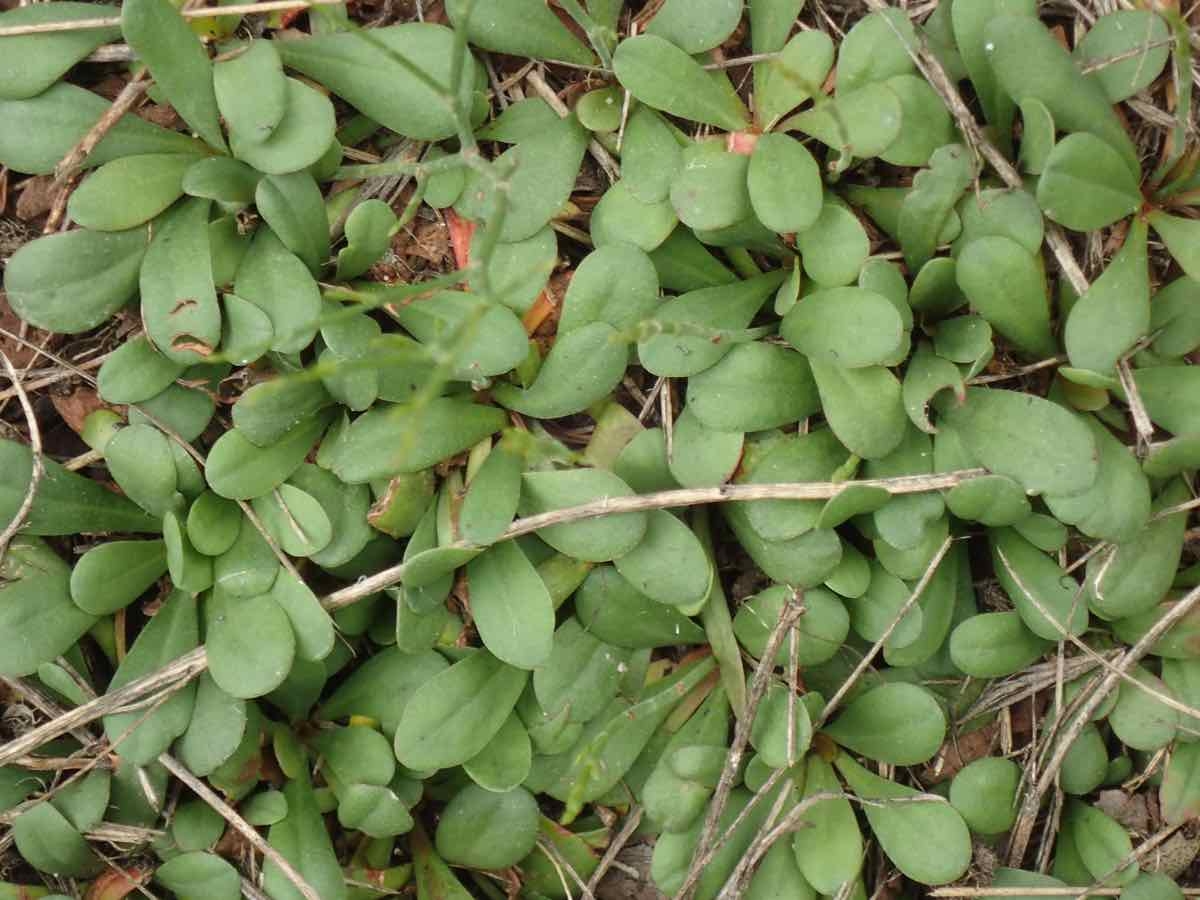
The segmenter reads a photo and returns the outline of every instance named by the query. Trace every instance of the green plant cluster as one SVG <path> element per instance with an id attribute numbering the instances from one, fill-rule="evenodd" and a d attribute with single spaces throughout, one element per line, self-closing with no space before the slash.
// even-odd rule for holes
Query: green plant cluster
<path id="1" fill-rule="evenodd" d="M 1067 797 L 1050 873 L 1000 868 L 997 887 L 1119 886 L 1140 900 L 1181 897 L 1171 877 L 1139 873 L 1129 832 L 1086 799 L 1170 749 L 1158 796 L 1168 824 L 1200 814 L 1200 609 L 1192 611 L 1200 568 L 1182 562 L 1200 446 L 1200 280 L 1200 160 L 1190 136 L 1192 49 L 1179 12 L 1128 9 L 1102 16 L 1070 53 L 1038 18 L 1035 0 L 943 0 L 920 25 L 895 8 L 863 16 L 840 41 L 796 23 L 804 0 L 669 0 L 631 37 L 620 0 L 562 0 L 563 18 L 541 0 L 448 0 L 449 26 L 419 22 L 362 30 L 335 8 L 310 9 L 310 36 L 246 40 L 223 18 L 188 22 L 168 0 L 126 0 L 120 9 L 60 0 L 0 13 L 0 163 L 15 173 L 52 174 L 110 105 L 62 77 L 100 45 L 123 38 L 153 98 L 174 108 L 190 135 L 125 114 L 91 150 L 65 211 L 76 227 L 31 241 L 9 260 L 3 281 L 9 305 L 31 327 L 80 335 L 129 310 L 143 326 L 98 369 L 99 410 L 82 431 L 120 493 L 8 440 L 0 441 L 0 523 L 26 517 L 0 564 L 0 674 L 27 680 L 67 709 L 125 687 L 204 648 L 200 678 L 99 720 L 115 761 L 55 786 L 47 773 L 5 760 L 0 791 L 20 857 L 45 876 L 92 880 L 105 866 L 86 836 L 103 823 L 155 828 L 153 880 L 183 900 L 239 897 L 240 872 L 214 849 L 226 821 L 189 793 L 170 807 L 166 753 L 221 793 L 324 900 L 377 897 L 415 882 L 418 900 L 502 896 L 498 870 L 529 900 L 577 896 L 613 834 L 604 810 L 643 809 L 642 835 L 656 835 L 652 879 L 667 894 L 866 898 L 873 890 L 869 848 L 917 885 L 943 885 L 967 876 L 976 842 L 1000 846 L 1036 787 L 1011 758 L 983 757 L 928 791 L 906 775 L 958 733 L 990 722 L 989 686 L 1061 653 L 1083 666 L 1041 724 Z M 470 226 L 465 268 L 424 282 L 387 286 L 364 277 L 424 204 Z M 563 252 L 554 228 L 589 154 L 621 168 L 596 205 L 548 346 L 524 326 Z M 594 69 L 600 84 L 563 115 L 538 96 L 495 108 L 480 50 Z M 1112 105 L 1172 78 L 1179 115 L 1156 160 L 1145 161 Z M 1090 285 L 1055 273 L 1045 241 L 1110 227 L 1120 248 Z M 975 98 L 1002 178 L 990 173 L 918 57 Z M 711 57 L 747 16 L 752 63 L 744 86 Z M 765 578 L 731 607 L 719 569 L 737 547 Z M 409 176 L 416 189 L 403 212 L 361 194 L 364 178 Z M 653 428 L 621 402 L 631 372 L 668 401 Z M 418 151 L 373 162 L 344 149 L 391 134 Z M 1178 611 L 1177 621 L 1107 686 L 1113 661 Z M 262 887 L 275 900 L 303 896 L 287 871 L 266 859 Z M 90 20 L 107 11 L 121 24 L 3 36 L 6 28 Z M 1182 271 L 1151 275 L 1151 233 Z M 38 749 L 57 758 L 81 749 L 74 732 Z M 797 828 L 763 847 L 756 837 L 784 818 Z M 1030 363 L 1040 377 L 988 379 Z M 715 833 L 724 843 L 688 877 Z M 589 423 L 586 444 L 562 435 Z"/>

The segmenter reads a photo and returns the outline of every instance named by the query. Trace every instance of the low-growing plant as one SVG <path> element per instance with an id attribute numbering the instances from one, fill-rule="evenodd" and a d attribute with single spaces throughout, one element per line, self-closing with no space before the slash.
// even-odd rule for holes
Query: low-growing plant
<path id="1" fill-rule="evenodd" d="M 98 406 L 78 428 L 101 478 L 51 460 L 14 368 L 31 442 L 0 440 L 0 671 L 11 694 L 47 717 L 0 748 L 0 806 L 21 860 L 53 886 L 116 898 L 149 881 L 181 898 L 368 898 L 414 889 L 419 900 L 590 895 L 623 841 L 654 835 L 652 881 L 676 898 L 868 897 L 899 875 L 921 886 L 960 882 L 984 856 L 1005 863 L 979 883 L 1004 888 L 1118 887 L 1140 900 L 1181 897 L 1173 877 L 1141 873 L 1128 825 L 1088 801 L 1100 787 L 1157 778 L 1165 840 L 1200 811 L 1198 577 L 1187 530 L 1200 454 L 1200 178 L 1192 118 L 1192 29 L 1176 3 L 1104 13 L 1069 50 L 1028 1 L 942 0 L 923 18 L 874 0 L 837 39 L 790 0 L 664 0 L 635 13 L 616 0 L 448 0 L 440 20 L 361 27 L 339 6 L 311 5 L 304 30 L 161 0 L 126 0 L 120 8 L 59 0 L 0 13 L 0 163 L 13 173 L 55 177 L 49 229 L 8 259 L 3 286 L 13 312 L 46 335 L 102 332 L 110 349 L 94 376 L 43 343 L 41 353 L 98 391 Z M 398 234 L 431 214 L 446 224 L 457 267 L 396 283 L 376 275 Z M 118 38 L 135 60 L 114 103 L 63 76 Z M 1175 112 L 1136 142 L 1114 103 L 1169 89 Z M 132 112 L 144 94 L 178 114 L 180 129 L 153 124 Z M 1011 704 L 1029 698 L 1037 715 L 1013 752 Z M 115 869 L 95 842 L 150 851 Z M 1054 853 L 1034 859 L 1030 838 L 1045 812 Z M 967 754 L 957 742 L 994 732 L 1001 714 L 1007 737 Z M 6 330 L 3 347 L 39 346 Z"/>

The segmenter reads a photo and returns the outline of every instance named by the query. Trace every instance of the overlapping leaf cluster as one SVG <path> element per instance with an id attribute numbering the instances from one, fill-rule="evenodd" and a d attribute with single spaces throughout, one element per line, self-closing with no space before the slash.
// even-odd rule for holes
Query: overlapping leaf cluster
<path id="1" fill-rule="evenodd" d="M 974 853 L 1037 813 L 1047 759 L 1068 799 L 1049 874 L 1001 868 L 995 886 L 1118 885 L 1145 899 L 1180 896 L 1170 876 L 1140 874 L 1128 831 L 1087 799 L 1167 753 L 1159 800 L 1170 825 L 1200 812 L 1197 567 L 1182 565 L 1200 442 L 1200 248 L 1188 25 L 1176 11 L 1125 10 L 1102 16 L 1069 53 L 1025 1 L 944 0 L 918 25 L 898 8 L 863 16 L 840 42 L 797 21 L 804 1 L 668 0 L 636 31 L 617 0 L 447 2 L 448 25 L 419 22 L 361 30 L 343 14 L 310 12 L 311 35 L 243 40 L 227 16 L 190 24 L 167 0 L 125 0 L 116 26 L 0 36 L 0 162 L 15 173 L 52 174 L 109 106 L 62 76 L 100 45 L 122 36 L 156 100 L 172 105 L 193 137 L 125 115 L 93 146 L 65 211 L 77 227 L 27 243 L 5 269 L 7 301 L 29 326 L 75 335 L 132 312 L 143 328 L 106 358 L 95 384 L 106 404 L 82 429 L 120 493 L 46 459 L 29 514 L 0 567 L 0 673 L 66 707 L 89 704 L 204 648 L 200 678 L 101 718 L 110 764 L 58 782 L 12 758 L 0 770 L 0 796 L 21 859 L 46 877 L 94 879 L 105 866 L 85 837 L 105 823 L 155 829 L 146 875 L 182 899 L 238 897 L 241 876 L 218 846 L 226 822 L 199 798 L 166 803 L 175 759 L 222 794 L 300 876 L 267 859 L 261 885 L 270 897 L 377 897 L 415 880 L 419 899 L 498 896 L 494 872 L 524 898 L 574 896 L 613 833 L 607 811 L 644 810 L 641 833 L 656 836 L 652 876 L 663 892 L 704 897 L 864 897 L 875 891 L 869 849 L 918 885 L 966 877 Z M 1075 668 L 1023 761 L 985 756 L 928 791 L 902 768 L 933 761 L 951 734 L 990 724 L 990 681 L 1021 673 L 1059 647 Z M 364 277 L 423 204 L 458 222 L 462 270 L 411 285 L 385 287 Z M 598 69 L 602 81 L 564 115 L 538 97 L 494 108 L 481 51 Z M 1112 105 L 1170 78 L 1179 113 L 1155 160 L 1143 160 Z M 555 230 L 589 152 L 615 175 L 590 213 L 589 247 L 560 247 Z M 1070 233 L 1111 229 L 1112 258 L 1090 285 L 1047 264 L 1047 229 L 1070 255 Z M 0 441 L 0 521 L 17 518 L 36 465 L 27 446 Z M 1000 158 L 997 180 L 951 113 L 954 85 L 968 86 Z M 96 18 L 106 7 L 62 0 L 0 14 L 0 29 Z M 750 84 L 709 63 L 747 15 Z M 362 178 L 408 175 L 416 186 L 403 212 L 362 194 Z M 391 134 L 420 151 L 374 163 L 345 148 Z M 731 607 L 723 565 L 744 557 L 762 577 Z M 562 254 L 574 271 L 547 333 L 544 291 Z M 1149 265 L 1151 233 L 1175 258 L 1165 280 Z M 76 731 L 38 749 L 55 758 L 81 751 Z M 1041 376 L 989 386 L 1024 363 Z M 704 509 L 734 487 L 763 493 Z M 67 563 L 60 535 L 87 549 Z"/>

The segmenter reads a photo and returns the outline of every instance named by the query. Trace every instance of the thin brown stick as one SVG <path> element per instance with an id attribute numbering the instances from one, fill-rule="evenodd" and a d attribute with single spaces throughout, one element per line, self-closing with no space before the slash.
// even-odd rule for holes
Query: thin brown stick
<path id="1" fill-rule="evenodd" d="M 0 747 L 0 767 L 32 752 L 42 745 L 75 729 L 81 727 L 118 709 L 164 689 L 181 686 L 196 677 L 207 668 L 207 659 L 204 647 L 198 647 L 164 667 L 129 683 L 117 690 L 76 707 Z"/>
<path id="2" fill-rule="evenodd" d="M 815 731 L 827 722 L 830 716 L 854 686 L 878 654 L 904 618 L 922 596 L 953 543 L 953 538 L 947 537 L 936 553 L 910 595 L 879 638 L 827 703 L 817 721 L 812 724 Z"/>
<path id="3" fill-rule="evenodd" d="M 157 759 L 160 763 L 223 818 L 268 860 L 273 863 L 307 900 L 321 900 L 320 896 L 298 870 L 264 839 L 262 835 L 200 779 L 168 753 L 163 752 Z"/>
<path id="4" fill-rule="evenodd" d="M 1071 746 L 1095 712 L 1121 680 L 1121 675 L 1148 653 L 1158 640 L 1200 602 L 1200 587 L 1196 587 L 1173 605 L 1114 665 L 1084 702 L 1070 725 L 1056 743 L 1054 751 L 1035 784 L 1027 791 L 1016 826 L 1012 833 L 1008 854 L 1009 866 L 1019 866 L 1024 855 L 1035 818 L 1042 798 L 1052 785 Z"/>
<path id="5" fill-rule="evenodd" d="M 71 377 L 76 373 L 70 370 L 66 369 L 37 378 L 23 385 L 26 391 L 31 392 L 50 386 Z M 112 353 L 107 353 L 102 356 L 83 362 L 74 364 L 76 368 L 82 371 L 99 368 Z M 0 402 L 16 397 L 19 393 L 15 387 L 0 391 Z"/>
<path id="6" fill-rule="evenodd" d="M 186 19 L 206 18 L 214 16 L 243 15 L 300 9 L 318 6 L 341 6 L 345 0 L 266 0 L 266 2 L 241 4 L 212 8 L 208 7 L 184 10 L 179 13 Z M 72 21 L 44 23 L 0 28 L 0 37 L 121 27 L 121 17 L 98 17 Z"/>
<path id="7" fill-rule="evenodd" d="M 737 721 L 731 746 L 718 784 L 708 808 L 704 824 L 687 873 L 675 896 L 675 900 L 689 900 L 704 869 L 709 863 L 714 852 L 712 845 L 721 816 L 727 803 L 748 742 L 756 711 L 767 689 L 774 666 L 775 658 L 784 636 L 803 612 L 802 593 L 796 591 L 788 598 L 765 645 L 763 653 L 754 673 L 744 715 Z"/>
<path id="8" fill-rule="evenodd" d="M 778 499 L 830 499 L 846 486 L 844 482 L 797 482 L 764 484 L 724 484 L 716 487 L 679 489 L 626 497 L 611 497 L 571 507 L 530 516 L 514 521 L 498 540 L 508 540 L 552 526 L 623 513 L 696 506 L 714 503 Z M 988 474 L 986 469 L 975 468 L 932 475 L 860 480 L 853 483 L 882 487 L 894 494 L 922 493 L 948 489 L 958 484 Z M 330 610 L 341 608 L 395 584 L 405 576 L 406 564 L 400 563 L 323 597 L 323 605 Z M 446 546 L 463 549 L 473 546 L 464 540 Z"/>
<path id="9" fill-rule="evenodd" d="M 22 501 L 12 519 L 0 533 L 0 563 L 4 559 L 9 543 L 23 526 L 32 509 L 40 482 L 44 473 L 41 435 L 36 416 L 20 377 L 8 356 L 0 351 L 0 359 L 18 397 L 29 430 L 32 465 L 30 480 Z"/>
<path id="10" fill-rule="evenodd" d="M 621 851 L 635 832 L 642 821 L 643 813 L 642 806 L 634 805 L 630 810 L 624 821 L 620 830 L 610 842 L 596 869 L 587 882 L 587 890 L 593 893 Z"/>

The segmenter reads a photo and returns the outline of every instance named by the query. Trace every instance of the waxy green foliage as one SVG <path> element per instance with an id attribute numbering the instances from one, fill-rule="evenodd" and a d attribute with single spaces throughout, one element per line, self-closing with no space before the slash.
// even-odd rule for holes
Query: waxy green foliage
<path id="1" fill-rule="evenodd" d="M 1062 788 L 1048 873 L 999 868 L 996 888 L 1117 887 L 1134 900 L 1178 897 L 1169 877 L 1138 873 L 1128 854 L 1145 837 L 1092 802 L 1101 787 L 1136 784 L 1171 826 L 1200 815 L 1200 623 L 1193 501 L 1200 464 L 1200 160 L 1190 122 L 1194 36 L 1180 9 L 1151 3 L 1081 19 L 1060 38 L 1032 0 L 946 0 L 837 15 L 805 0 L 487 0 L 447 2 L 443 18 L 363 26 L 361 10 L 325 5 L 261 20 L 140 0 L 113 7 L 58 0 L 0 12 L 0 167 L 23 207 L 52 174 L 49 232 L 4 255 L 3 297 L 27 330 L 0 336 L 0 351 L 33 372 L 11 392 L 0 454 L 0 666 L 16 710 L 12 738 L 93 696 L 152 689 L 0 761 L 0 797 L 22 865 L 88 896 L 107 896 L 99 847 L 120 826 L 145 829 L 137 865 L 173 896 L 226 899 L 252 889 L 222 815 L 167 774 L 186 765 L 270 842 L 255 889 L 280 898 L 462 900 L 477 895 L 564 900 L 595 872 L 623 817 L 640 808 L 656 887 L 701 898 L 863 897 L 974 878 L 973 855 L 1045 820 L 1042 787 Z M 1038 767 L 1022 779 L 1028 736 L 1016 727 L 974 760 L 961 755 L 973 733 L 996 733 L 1013 684 L 1034 686 Z M 133 108 L 114 118 L 91 53 L 118 40 L 130 49 Z M 91 415 L 58 428 L 43 397 L 67 373 Z M 725 843 L 689 874 L 701 842 L 737 823 Z M 0 897 L 44 895 L 37 885 L 0 882 Z M 1100 684 L 1087 722 L 1070 718 Z M 73 776 L 75 758 L 106 763 Z"/>

